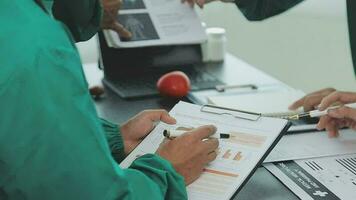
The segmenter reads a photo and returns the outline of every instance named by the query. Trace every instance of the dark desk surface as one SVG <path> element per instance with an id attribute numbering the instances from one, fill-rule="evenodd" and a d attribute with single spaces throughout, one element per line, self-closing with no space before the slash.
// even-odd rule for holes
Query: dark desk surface
<path id="1" fill-rule="evenodd" d="M 174 106 L 177 101 L 164 99 L 157 97 L 135 100 L 124 100 L 108 89 L 106 89 L 105 95 L 100 99 L 96 101 L 96 105 L 99 115 L 104 118 L 118 123 L 122 123 L 142 110 L 147 109 L 163 108 L 168 110 Z M 274 199 L 272 200 L 299 199 L 291 192 L 280 182 L 265 169 L 261 166 L 235 198 L 236 199 Z M 274 83 L 278 83 L 278 81 L 255 69 L 249 66 L 237 59 L 229 55 L 225 63 L 220 67 L 216 67 L 212 68 L 221 76 L 229 76 L 243 73 L 243 79 L 241 79 L 237 82 L 246 84 L 246 81 L 257 80 L 261 84 L 261 80 L 266 80 L 265 82 L 269 84 Z M 91 79 L 103 76 L 94 71 L 96 70 L 90 69 L 86 71 L 90 83 L 93 82 Z M 91 67 L 92 69 L 96 65 L 87 65 L 86 68 Z M 250 78 L 245 74 L 249 74 L 249 76 L 254 76 Z M 227 77 L 223 78 L 226 80 Z"/>

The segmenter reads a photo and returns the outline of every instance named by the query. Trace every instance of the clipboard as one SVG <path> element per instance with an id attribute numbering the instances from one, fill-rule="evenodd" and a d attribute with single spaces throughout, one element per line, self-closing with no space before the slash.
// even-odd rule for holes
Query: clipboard
<path id="1" fill-rule="evenodd" d="M 246 111 L 235 109 L 227 108 L 210 104 L 206 104 L 206 105 L 201 106 L 201 112 L 220 115 L 230 115 L 236 118 L 242 119 L 250 121 L 257 121 L 262 117 L 269 117 L 267 116 L 263 116 L 262 113 L 258 113 Z M 287 134 L 289 129 L 292 125 L 292 122 L 289 121 L 281 132 L 277 138 L 268 149 L 263 156 L 258 162 L 258 163 L 253 169 L 233 195 L 230 199 L 234 199 L 245 185 L 246 185 L 249 180 L 254 174 L 260 166 L 262 166 L 263 162 L 267 157 L 269 154 L 278 143 L 283 136 L 283 135 Z"/>
<path id="2" fill-rule="evenodd" d="M 262 167 L 263 162 L 271 152 L 275 146 L 276 146 L 283 136 L 287 133 L 288 129 L 293 125 L 291 124 L 293 123 L 289 122 L 287 124 L 281 132 L 277 138 L 272 144 L 268 150 L 267 150 L 263 156 L 259 161 L 257 165 L 256 165 L 248 176 L 243 182 L 239 188 L 238 188 L 234 194 L 230 199 L 231 200 L 233 200 L 238 194 L 241 190 L 247 183 L 251 177 L 252 177 L 259 167 Z"/>
<path id="3" fill-rule="evenodd" d="M 202 105 L 209 104 L 209 98 L 217 96 L 233 96 L 238 95 L 249 94 L 272 91 L 288 91 L 292 90 L 292 89 L 283 85 L 277 84 L 262 85 L 254 84 L 244 84 L 240 85 L 217 85 L 214 89 L 190 92 L 187 97 L 190 101 L 196 104 Z"/>
<path id="4" fill-rule="evenodd" d="M 200 110 L 202 112 L 220 115 L 230 115 L 234 117 L 251 121 L 258 121 L 262 116 L 262 114 L 261 113 L 257 113 L 246 111 L 236 109 L 228 108 L 223 107 L 210 104 L 206 104 L 202 106 Z"/>
<path id="5" fill-rule="evenodd" d="M 226 108 L 210 105 L 199 106 L 183 102 L 179 102 L 169 113 L 178 120 L 178 126 L 186 124 L 195 127 L 206 124 L 222 123 L 217 127 L 219 131 L 229 130 L 234 132 L 228 132 L 238 139 L 235 144 L 231 143 L 231 147 L 224 145 L 222 139 L 220 142 L 220 151 L 228 148 L 232 148 L 231 154 L 235 155 L 227 159 L 231 159 L 235 156 L 237 151 L 242 151 L 242 156 L 248 156 L 240 160 L 236 160 L 239 164 L 235 163 L 228 169 L 235 170 L 241 170 L 233 168 L 243 167 L 243 171 L 239 172 L 238 178 L 232 177 L 221 177 L 233 182 L 229 183 L 222 193 L 222 198 L 216 199 L 230 199 L 234 198 L 247 182 L 281 138 L 292 124 L 286 120 L 264 117 L 260 114 Z M 148 153 L 154 153 L 159 146 L 160 142 L 159 137 L 164 138 L 162 132 L 170 125 L 158 124 L 156 128 L 134 149 L 120 165 L 121 167 L 126 168 L 140 155 Z M 224 171 L 226 168 L 217 168 L 225 163 L 220 163 L 223 158 L 218 156 L 216 164 L 212 163 L 205 168 L 208 170 L 220 170 L 220 173 L 236 173 L 233 171 Z M 197 192 L 190 188 L 195 184 L 200 184 L 205 181 L 209 191 L 211 188 L 210 184 L 217 184 L 203 179 L 204 173 L 198 181 L 187 187 L 188 195 Z M 252 131 L 246 131 L 237 127 L 242 127 L 250 127 Z M 243 145 L 251 145 L 256 150 L 245 151 L 249 147 Z M 262 126 L 270 124 L 269 129 L 261 129 Z M 263 132 L 264 130 L 275 130 L 272 132 Z M 205 198 L 193 198 L 193 200 L 199 200 Z M 260 128 L 260 132 L 256 132 L 256 128 Z M 248 141 L 244 144 L 239 142 Z M 244 137 L 241 140 L 237 137 Z M 229 114 L 229 118 L 224 116 Z M 248 157 L 251 153 L 252 157 Z"/>

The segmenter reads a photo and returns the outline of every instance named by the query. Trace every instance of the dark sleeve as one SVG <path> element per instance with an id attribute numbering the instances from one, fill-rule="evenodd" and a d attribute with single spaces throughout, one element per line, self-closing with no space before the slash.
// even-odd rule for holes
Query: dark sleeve
<path id="1" fill-rule="evenodd" d="M 303 0 L 235 0 L 235 2 L 238 7 L 247 19 L 252 21 L 256 21 L 265 19 L 274 16 L 283 12 L 296 5 L 302 1 Z"/>
<path id="2" fill-rule="evenodd" d="M 74 38 L 77 42 L 84 41 L 89 39 L 93 36 L 99 31 L 102 17 L 102 9 L 101 5 L 100 0 L 55 0 L 53 4 L 52 11 L 54 17 L 64 23 L 68 27 Z"/>
<path id="3" fill-rule="evenodd" d="M 356 1 L 354 0 L 347 0 L 347 14 L 348 18 L 349 36 L 350 44 L 352 55 L 353 64 L 355 76 L 356 74 L 356 11 L 355 13 L 356 7 Z"/>

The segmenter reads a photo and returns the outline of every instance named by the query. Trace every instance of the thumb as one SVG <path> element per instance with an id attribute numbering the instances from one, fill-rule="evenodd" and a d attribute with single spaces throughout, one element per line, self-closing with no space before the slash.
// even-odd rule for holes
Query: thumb
<path id="1" fill-rule="evenodd" d="M 143 116 L 145 119 L 149 119 L 151 121 L 161 121 L 168 124 L 175 124 L 176 122 L 176 120 L 172 117 L 169 114 L 166 110 L 145 110 L 147 111 L 143 111 Z"/>
<path id="2" fill-rule="evenodd" d="M 329 116 L 334 118 L 341 119 L 350 119 L 355 121 L 356 123 L 356 109 L 351 108 L 344 106 L 338 109 L 330 110 L 328 113 Z"/>
<path id="3" fill-rule="evenodd" d="M 212 135 L 216 133 L 217 129 L 215 126 L 211 125 L 204 125 L 206 126 L 202 126 L 197 128 L 190 131 L 189 130 L 189 134 L 194 135 L 194 136 L 197 140 L 201 140 L 206 139 Z"/>

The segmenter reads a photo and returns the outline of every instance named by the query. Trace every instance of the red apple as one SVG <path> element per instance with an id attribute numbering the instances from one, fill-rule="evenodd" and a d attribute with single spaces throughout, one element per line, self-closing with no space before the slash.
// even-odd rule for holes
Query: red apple
<path id="1" fill-rule="evenodd" d="M 189 78 L 188 77 L 184 72 L 178 71 L 174 71 L 164 75 L 159 79 L 157 83 L 157 87 L 159 91 L 162 95 L 176 98 L 180 98 L 186 96 L 190 90 L 191 87 Z"/>

